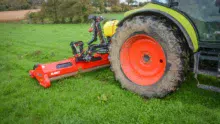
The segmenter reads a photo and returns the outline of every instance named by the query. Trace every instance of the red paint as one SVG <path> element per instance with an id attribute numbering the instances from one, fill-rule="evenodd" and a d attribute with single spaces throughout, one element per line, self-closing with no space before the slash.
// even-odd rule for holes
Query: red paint
<path id="1" fill-rule="evenodd" d="M 161 46 L 156 40 L 151 37 L 144 34 L 139 34 L 134 36 L 133 36 L 126 41 L 123 45 L 120 52 L 120 57 L 121 67 L 124 73 L 127 77 L 129 79 L 134 83 L 139 84 L 137 85 L 147 86 L 152 85 L 159 81 L 164 74 L 166 66 L 166 59 L 165 54 L 162 47 Z M 145 60 L 147 59 L 148 61 Z"/>
<path id="2" fill-rule="evenodd" d="M 45 64 L 41 64 L 34 70 L 30 70 L 29 75 L 30 73 L 30 77 L 35 78 L 38 80 L 39 84 L 46 88 L 50 87 L 51 86 L 50 79 L 56 77 L 64 75 L 69 74 L 76 72 L 76 73 L 80 71 L 78 70 L 83 71 L 89 69 L 90 69 L 101 66 L 107 65 L 111 64 L 110 63 L 108 59 L 108 54 L 96 54 L 93 56 L 98 57 L 99 55 L 102 59 L 102 60 L 91 62 L 77 62 L 75 61 L 75 57 L 70 58 L 66 60 L 62 60 L 62 61 Z M 57 65 L 59 64 L 68 63 L 68 62 L 72 63 L 72 66 L 64 68 L 57 69 Z"/>
<path id="3" fill-rule="evenodd" d="M 93 32 L 93 28 L 91 28 L 93 27 L 89 28 L 88 32 Z"/>

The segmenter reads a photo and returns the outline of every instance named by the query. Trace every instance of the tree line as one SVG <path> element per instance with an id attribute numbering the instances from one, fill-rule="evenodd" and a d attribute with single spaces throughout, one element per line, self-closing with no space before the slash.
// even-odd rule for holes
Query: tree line
<path id="1" fill-rule="evenodd" d="M 17 10 L 23 10 L 27 9 L 36 8 L 36 7 L 41 5 L 42 4 L 44 0 L 0 0 L 0 11 L 4 11 Z"/>
<path id="2" fill-rule="evenodd" d="M 30 23 L 80 23 L 87 22 L 88 20 L 88 15 L 96 13 L 98 14 L 102 13 L 115 12 L 123 12 L 127 11 L 131 9 L 131 5 L 130 7 L 129 4 L 135 1 L 133 0 L 126 0 L 127 3 L 120 3 L 120 0 L 0 0 L 0 11 L 15 10 L 28 9 L 33 8 L 37 8 L 37 7 L 41 8 L 41 11 L 36 13 L 31 13 L 28 15 L 28 19 Z"/>
<path id="3" fill-rule="evenodd" d="M 30 23 L 77 23 L 81 23 L 88 22 L 88 15 L 92 14 L 97 13 L 118 12 L 127 11 L 131 9 L 132 8 L 128 5 L 123 3 L 122 4 L 117 0 L 47 0 L 42 2 L 41 7 L 41 11 L 37 13 L 33 13 L 29 14 L 28 18 Z"/>

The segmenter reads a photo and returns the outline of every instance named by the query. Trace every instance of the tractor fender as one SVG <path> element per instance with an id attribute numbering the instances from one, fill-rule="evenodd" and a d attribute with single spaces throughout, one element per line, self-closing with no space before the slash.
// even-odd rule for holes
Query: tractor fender
<path id="1" fill-rule="evenodd" d="M 156 9 L 143 9 L 136 11 L 132 13 L 127 16 L 122 20 L 118 23 L 118 27 L 122 26 L 125 21 L 132 18 L 136 16 L 143 15 L 152 15 L 161 16 L 165 17 L 171 21 L 176 25 L 178 26 L 178 27 L 181 31 L 186 39 L 190 49 L 194 52 L 197 52 L 198 50 L 198 35 L 197 30 L 191 20 L 190 20 L 184 15 L 171 9 L 169 11 L 171 10 L 176 12 L 176 13 L 172 15 L 166 12 Z M 169 9 L 168 7 L 167 9 Z"/>

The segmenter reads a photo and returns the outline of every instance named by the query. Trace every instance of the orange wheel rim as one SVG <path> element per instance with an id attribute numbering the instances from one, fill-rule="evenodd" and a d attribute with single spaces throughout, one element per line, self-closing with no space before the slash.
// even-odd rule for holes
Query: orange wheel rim
<path id="1" fill-rule="evenodd" d="M 166 59 L 165 54 L 162 47 L 161 46 L 156 40 L 151 37 L 144 34 L 139 34 L 133 36 L 126 40 L 126 41 L 123 45 L 120 52 L 120 57 L 121 67 L 124 73 L 127 77 L 130 80 L 134 83 L 139 85 L 146 86 L 152 85 L 159 81 L 162 77 L 164 74 L 166 66 Z"/>

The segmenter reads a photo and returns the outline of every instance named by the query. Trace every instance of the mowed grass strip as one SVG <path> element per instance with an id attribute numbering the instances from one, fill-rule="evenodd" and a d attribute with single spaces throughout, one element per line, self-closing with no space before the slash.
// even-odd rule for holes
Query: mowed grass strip
<path id="1" fill-rule="evenodd" d="M 215 124 L 220 122 L 220 94 L 213 92 L 201 90 L 196 88 L 196 82 L 190 73 L 187 79 L 179 90 L 163 99 L 145 99 L 120 87 L 119 82 L 115 81 L 113 73 L 107 68 L 96 71 L 78 75 L 74 77 L 64 79 L 52 82 L 52 88 L 45 89 L 39 85 L 37 81 L 29 77 L 28 72 L 32 68 L 34 64 L 39 63 L 51 62 L 64 59 L 73 56 L 69 44 L 72 41 L 82 40 L 86 42 L 90 40 L 91 36 L 87 31 L 91 24 L 60 24 L 56 25 L 50 24 L 45 25 L 19 24 L 6 24 L 2 23 L 0 26 L 0 98 L 0 123 L 211 123 Z M 201 83 L 207 83 L 212 82 L 219 86 L 219 82 L 216 78 L 210 77 L 200 76 Z"/>

